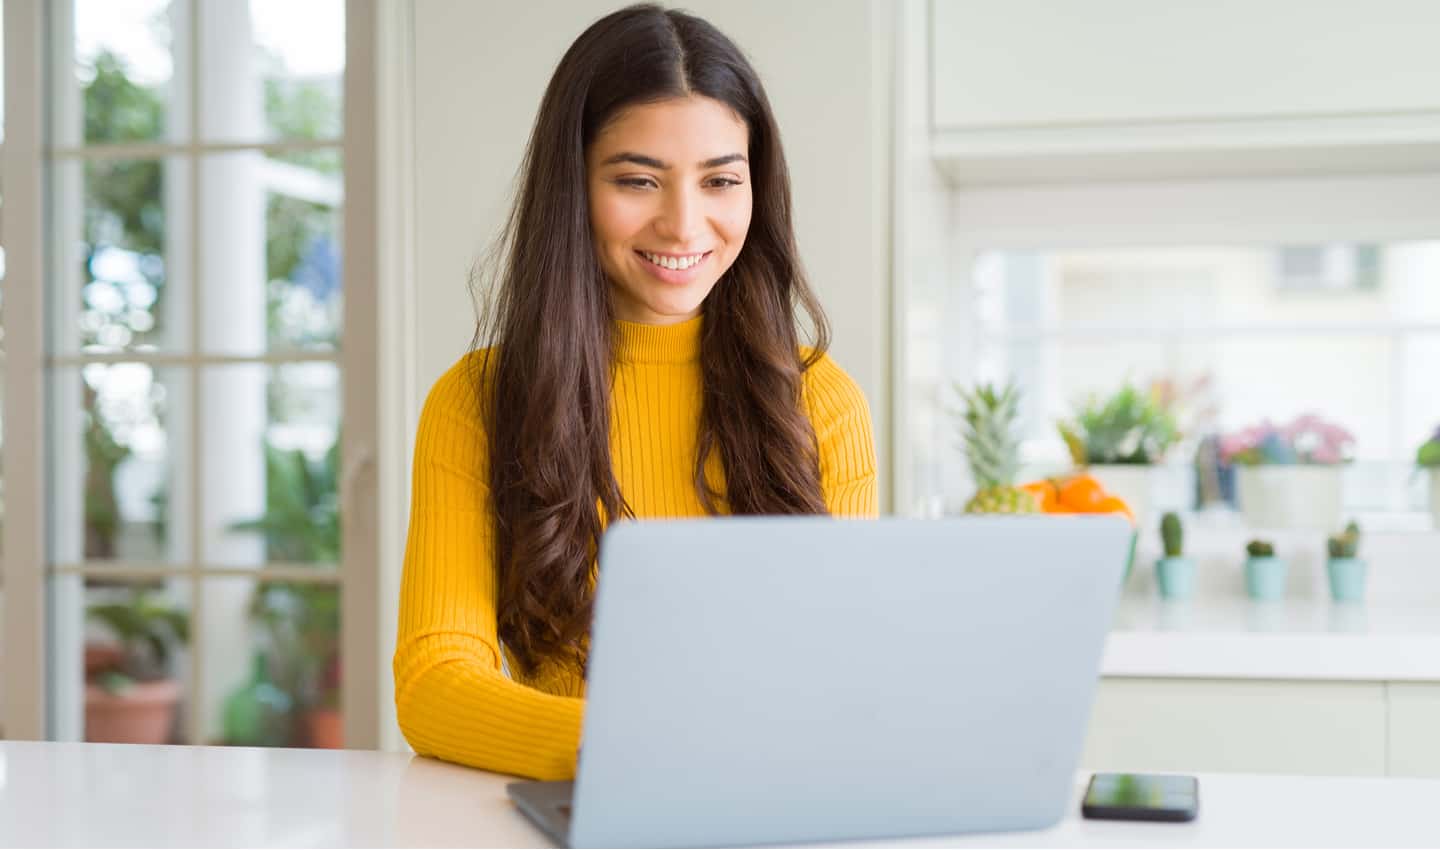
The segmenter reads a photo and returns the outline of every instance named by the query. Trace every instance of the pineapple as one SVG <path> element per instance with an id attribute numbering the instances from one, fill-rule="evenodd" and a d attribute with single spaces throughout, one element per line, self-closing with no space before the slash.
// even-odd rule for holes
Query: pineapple
<path id="1" fill-rule="evenodd" d="M 960 392 L 965 405 L 962 424 L 963 446 L 978 490 L 965 507 L 965 513 L 1010 514 L 1039 513 L 1040 507 L 1034 495 L 1014 485 L 1019 464 L 1019 440 L 1015 430 L 1019 404 L 1019 389 L 1011 382 L 999 390 L 988 384 L 979 386 L 972 393 Z"/>

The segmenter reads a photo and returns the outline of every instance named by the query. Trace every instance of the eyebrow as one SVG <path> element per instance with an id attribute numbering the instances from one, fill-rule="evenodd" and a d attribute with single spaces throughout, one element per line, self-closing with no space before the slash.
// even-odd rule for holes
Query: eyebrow
<path id="1" fill-rule="evenodd" d="M 609 157 L 600 164 L 604 166 L 621 163 L 630 163 L 661 170 L 669 170 L 671 166 L 661 160 L 641 154 L 630 152 L 622 152 Z M 698 166 L 703 169 L 714 168 L 734 162 L 749 162 L 743 154 L 737 153 L 732 153 L 703 161 Z"/>

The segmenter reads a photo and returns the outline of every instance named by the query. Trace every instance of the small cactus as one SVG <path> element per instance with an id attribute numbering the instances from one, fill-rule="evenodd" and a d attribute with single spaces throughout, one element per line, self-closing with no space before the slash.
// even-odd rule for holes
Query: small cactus
<path id="1" fill-rule="evenodd" d="M 1177 558 L 1183 555 L 1183 528 L 1179 516 L 1174 512 L 1167 512 L 1162 517 L 1160 529 L 1165 556 L 1169 558 Z"/>
<path id="2" fill-rule="evenodd" d="M 1328 539 L 1329 558 L 1353 558 L 1357 557 L 1361 533 L 1357 523 L 1352 521 L 1346 527 L 1345 531 L 1339 534 L 1331 535 Z"/>
<path id="3" fill-rule="evenodd" d="M 1252 557 L 1260 558 L 1267 557 L 1272 557 L 1276 554 L 1273 544 L 1267 541 L 1257 539 L 1248 543 L 1246 547 L 1246 552 Z"/>

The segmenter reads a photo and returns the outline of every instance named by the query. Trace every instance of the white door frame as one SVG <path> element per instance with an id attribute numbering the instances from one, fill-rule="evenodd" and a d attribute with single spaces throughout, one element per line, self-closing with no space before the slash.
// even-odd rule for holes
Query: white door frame
<path id="1" fill-rule="evenodd" d="M 378 357 L 374 374 L 378 395 L 375 421 L 377 426 L 378 536 L 375 596 L 369 603 L 379 641 L 374 693 L 378 699 L 378 748 L 398 751 L 406 748 L 396 718 L 392 664 L 397 630 L 400 583 L 408 526 L 411 456 L 425 387 L 420 386 L 415 261 L 414 124 L 414 0 L 372 0 L 375 4 L 373 41 L 375 53 L 374 102 L 378 119 L 374 134 L 375 149 L 377 252 L 375 257 Z M 349 623 L 366 612 L 344 611 Z"/>

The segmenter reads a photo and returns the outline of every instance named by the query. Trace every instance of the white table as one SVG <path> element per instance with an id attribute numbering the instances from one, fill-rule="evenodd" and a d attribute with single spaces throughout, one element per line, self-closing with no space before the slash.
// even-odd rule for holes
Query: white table
<path id="1" fill-rule="evenodd" d="M 399 753 L 12 742 L 0 742 L 0 846 L 25 846 L 549 846 L 545 839 L 510 804 L 503 788 L 509 778 Z M 1044 832 L 912 840 L 904 846 L 1028 846 L 1047 847 L 1208 846 L 1411 847 L 1440 845 L 1440 780 L 1201 775 L 1201 818 L 1188 825 L 1083 821 L 1076 806 L 1063 824 Z"/>

